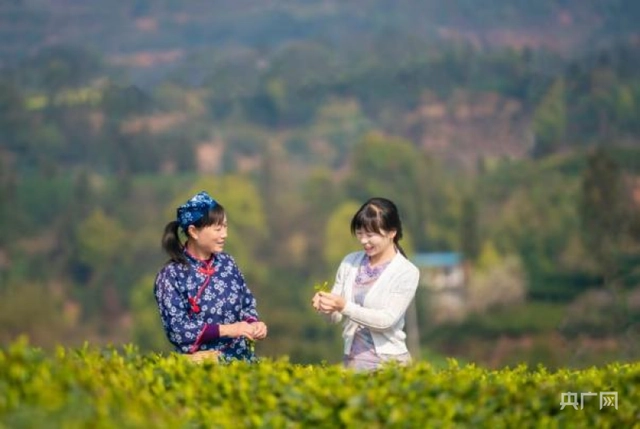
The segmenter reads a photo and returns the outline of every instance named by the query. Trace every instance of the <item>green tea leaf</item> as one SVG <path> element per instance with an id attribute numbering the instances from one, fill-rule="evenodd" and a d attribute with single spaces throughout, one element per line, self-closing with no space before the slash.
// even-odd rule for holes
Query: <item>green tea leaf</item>
<path id="1" fill-rule="evenodd" d="M 317 292 L 330 292 L 330 290 L 331 290 L 329 286 L 328 281 L 324 281 L 323 283 L 316 283 L 314 286 L 314 290 Z"/>

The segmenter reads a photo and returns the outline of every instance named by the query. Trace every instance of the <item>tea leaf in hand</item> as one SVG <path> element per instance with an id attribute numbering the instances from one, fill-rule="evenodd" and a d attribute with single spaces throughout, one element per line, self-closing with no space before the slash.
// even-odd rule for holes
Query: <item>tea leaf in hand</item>
<path id="1" fill-rule="evenodd" d="M 330 292 L 328 281 L 324 281 L 323 283 L 316 283 L 314 286 L 314 290 L 317 292 Z"/>

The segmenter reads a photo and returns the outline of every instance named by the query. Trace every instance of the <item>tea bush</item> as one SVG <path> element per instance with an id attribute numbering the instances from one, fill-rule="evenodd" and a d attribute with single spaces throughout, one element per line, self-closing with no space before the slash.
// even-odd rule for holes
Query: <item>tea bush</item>
<path id="1" fill-rule="evenodd" d="M 143 354 L 134 346 L 99 348 L 88 345 L 75 349 L 61 347 L 49 354 L 20 340 L 0 349 L 0 428 L 236 428 L 240 427 L 257 428 L 373 428 L 480 427 L 601 428 L 640 427 L 640 363 L 616 363 L 584 370 L 550 371 L 541 366 L 534 369 L 523 366 L 490 371 L 471 364 L 462 366 L 451 358 L 446 368 L 436 368 L 425 361 L 407 367 L 389 366 L 371 374 L 353 372 L 336 365 L 300 365 L 289 362 L 287 358 L 276 360 L 265 359 L 255 364 L 237 362 L 226 364 L 208 362 L 195 364 L 184 356 L 175 354 Z M 604 392 L 617 392 L 617 407 L 600 404 Z M 575 393 L 575 406 L 568 403 L 568 393 Z"/>

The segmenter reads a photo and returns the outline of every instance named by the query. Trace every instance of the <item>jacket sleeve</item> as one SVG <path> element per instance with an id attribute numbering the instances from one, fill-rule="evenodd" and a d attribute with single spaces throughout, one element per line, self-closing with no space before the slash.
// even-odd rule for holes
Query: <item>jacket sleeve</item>
<path id="1" fill-rule="evenodd" d="M 374 308 L 364 307 L 348 300 L 342 312 L 342 314 L 360 325 L 365 326 L 373 330 L 385 330 L 395 325 L 404 315 L 411 302 L 415 295 L 419 279 L 419 273 L 417 269 L 408 269 L 391 278 L 385 295 L 383 308 Z"/>
<path id="2" fill-rule="evenodd" d="M 215 330 L 220 328 L 216 325 L 209 325 L 199 318 L 190 317 L 188 305 L 177 289 L 176 280 L 168 271 L 164 270 L 156 277 L 154 288 L 155 296 L 164 330 L 168 339 L 176 348 L 185 353 L 196 351 L 198 344 L 203 340 L 203 336 L 210 340 L 212 335 L 215 336 Z"/>
<path id="3" fill-rule="evenodd" d="M 331 294 L 339 295 L 344 297 L 345 289 L 345 284 L 347 265 L 344 260 L 340 265 L 337 271 L 336 275 L 335 282 L 331 290 Z M 328 321 L 332 323 L 338 323 L 343 320 L 343 315 L 339 312 L 335 312 L 325 315 Z"/>
<path id="4" fill-rule="evenodd" d="M 257 311 L 257 302 L 254 296 L 248 287 L 245 280 L 244 276 L 237 265 L 233 257 L 229 256 L 232 262 L 234 275 L 241 286 L 242 293 L 239 320 L 248 322 L 249 323 L 255 322 L 259 320 L 259 315 Z"/>

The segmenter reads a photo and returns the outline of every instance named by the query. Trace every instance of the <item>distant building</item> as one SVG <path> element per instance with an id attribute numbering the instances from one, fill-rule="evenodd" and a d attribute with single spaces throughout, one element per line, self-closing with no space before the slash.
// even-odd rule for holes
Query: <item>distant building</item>
<path id="1" fill-rule="evenodd" d="M 466 280 L 464 261 L 461 253 L 455 252 L 429 252 L 427 253 L 417 253 L 411 259 L 414 264 L 419 268 L 421 273 L 420 286 L 435 291 L 450 289 L 464 288 Z"/>
<path id="2" fill-rule="evenodd" d="M 455 252 L 429 252 L 416 254 L 410 259 L 420 269 L 420 287 L 426 291 L 425 297 L 429 312 L 429 317 L 432 322 L 438 323 L 463 320 L 465 313 L 465 308 L 467 273 L 465 261 L 461 253 Z"/>

